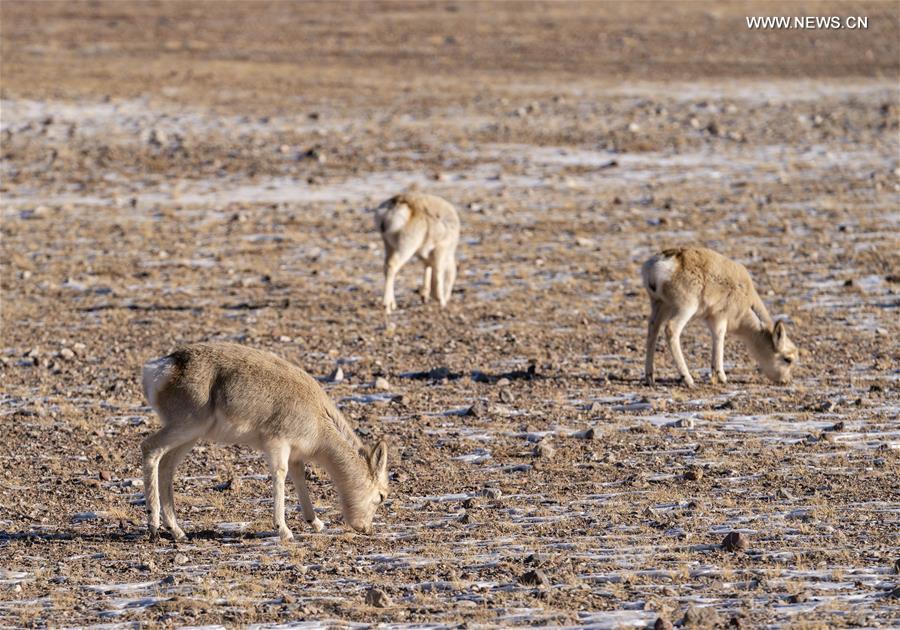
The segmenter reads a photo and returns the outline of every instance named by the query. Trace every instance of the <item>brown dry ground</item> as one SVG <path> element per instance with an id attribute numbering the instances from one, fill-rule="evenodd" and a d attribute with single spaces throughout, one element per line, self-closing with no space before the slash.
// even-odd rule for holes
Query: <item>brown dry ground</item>
<path id="1" fill-rule="evenodd" d="M 897 554 L 900 519 L 898 395 L 898 6 L 891 2 L 791 3 L 790 15 L 868 15 L 868 30 L 750 31 L 743 16 L 786 14 L 780 3 L 419 3 L 5 2 L 0 5 L 2 24 L 2 355 L 0 359 L 0 626 L 275 624 L 301 620 L 438 624 L 643 626 L 662 616 L 691 625 L 891 626 L 898 622 Z M 313 469 L 311 487 L 328 530 L 313 535 L 292 515 L 297 542 L 284 547 L 271 537 L 269 488 L 262 459 L 240 447 L 203 446 L 185 462 L 177 488 L 181 523 L 196 536 L 188 544 L 146 542 L 138 445 L 156 423 L 138 388 L 139 365 L 183 342 L 232 338 L 280 353 L 322 377 L 340 363 L 348 379 L 326 388 L 367 437 L 386 435 L 392 444 L 392 495 L 370 539 L 346 533 L 328 480 Z M 773 313 L 786 315 L 802 353 L 794 384 L 777 388 L 764 381 L 734 339 L 726 347 L 727 387 L 707 385 L 707 335 L 701 323 L 689 325 L 683 342 L 700 387 L 680 388 L 667 353 L 658 354 L 664 382 L 651 389 L 640 384 L 646 307 L 638 267 L 656 248 L 701 242 L 746 263 Z M 417 301 L 418 264 L 401 272 L 398 312 L 386 320 L 379 305 L 381 250 L 368 208 L 411 183 L 445 196 L 460 208 L 464 229 L 457 289 L 446 311 Z M 541 588 L 518 583 L 536 553 L 549 582 Z M 747 534 L 749 549 L 733 554 L 718 548 L 726 532 Z M 374 585 L 391 597 L 390 607 L 369 607 L 363 593 Z M 553 457 L 534 457 L 536 442 L 555 448 Z M 378 374 L 390 380 L 390 392 L 373 389 Z M 480 414 L 461 413 L 480 400 Z"/>

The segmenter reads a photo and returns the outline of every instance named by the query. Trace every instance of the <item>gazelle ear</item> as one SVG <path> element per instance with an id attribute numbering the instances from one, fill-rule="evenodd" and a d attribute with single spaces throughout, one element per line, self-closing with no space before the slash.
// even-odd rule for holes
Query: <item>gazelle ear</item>
<path id="1" fill-rule="evenodd" d="M 774 324 L 772 336 L 773 336 L 773 343 L 776 350 L 783 350 L 786 344 L 787 334 L 783 320 L 779 320 Z"/>
<path id="2" fill-rule="evenodd" d="M 369 457 L 369 465 L 373 473 L 378 474 L 387 470 L 387 464 L 388 448 L 386 442 L 382 440 L 375 447 L 372 451 Z"/>

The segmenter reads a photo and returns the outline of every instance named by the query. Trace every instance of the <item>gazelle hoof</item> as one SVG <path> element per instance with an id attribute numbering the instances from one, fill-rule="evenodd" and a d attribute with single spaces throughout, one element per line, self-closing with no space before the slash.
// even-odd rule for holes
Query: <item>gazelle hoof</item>
<path id="1" fill-rule="evenodd" d="M 282 543 L 286 543 L 291 541 L 295 538 L 292 533 L 289 529 L 283 529 L 279 531 L 279 537 Z"/>
<path id="2" fill-rule="evenodd" d="M 313 528 L 315 532 L 319 532 L 323 531 L 325 527 L 323 522 L 317 517 L 312 521 L 308 521 L 309 525 Z"/>

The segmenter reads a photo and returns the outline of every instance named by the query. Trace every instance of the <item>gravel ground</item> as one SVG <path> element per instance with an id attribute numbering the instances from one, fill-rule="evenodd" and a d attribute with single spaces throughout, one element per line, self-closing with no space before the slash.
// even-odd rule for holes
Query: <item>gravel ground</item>
<path id="1" fill-rule="evenodd" d="M 5 1 L 2 12 L 2 218 L 0 383 L 0 627 L 147 627 L 323 624 L 650 627 L 660 618 L 689 627 L 891 627 L 900 623 L 900 419 L 900 318 L 899 11 L 894 3 L 795 3 L 793 14 L 868 15 L 868 31 L 750 31 L 744 16 L 781 14 L 774 4 L 534 3 L 30 3 Z M 293 495 L 288 499 L 295 542 L 282 545 L 272 530 L 270 485 L 261 456 L 241 447 L 200 445 L 181 466 L 175 492 L 188 543 L 147 541 L 138 444 L 158 423 L 139 391 L 139 365 L 183 342 L 230 339 L 272 350 L 323 378 L 340 365 L 345 379 L 324 386 L 368 442 L 384 435 L 391 443 L 391 495 L 368 538 L 341 524 L 333 488 L 322 470 L 309 469 L 310 489 L 326 530 L 318 535 L 305 526 Z M 658 385 L 641 385 L 647 300 L 640 283 L 640 264 L 659 248 L 692 243 L 710 246 L 747 265 L 772 313 L 784 317 L 802 355 L 791 386 L 768 384 L 735 338 L 726 343 L 727 386 L 709 385 L 708 334 L 700 322 L 688 326 L 682 343 L 699 387 L 683 389 L 667 351 L 658 353 Z M 457 206 L 463 224 L 457 288 L 447 309 L 419 303 L 419 264 L 410 263 L 399 276 L 399 311 L 386 318 L 380 305 L 382 251 L 370 208 L 410 187 L 442 195 Z"/>

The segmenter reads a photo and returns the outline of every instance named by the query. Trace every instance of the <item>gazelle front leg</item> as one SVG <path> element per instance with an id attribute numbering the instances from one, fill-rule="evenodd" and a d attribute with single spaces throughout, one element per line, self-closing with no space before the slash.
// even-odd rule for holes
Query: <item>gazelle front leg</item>
<path id="1" fill-rule="evenodd" d="M 285 496 L 285 480 L 288 469 L 289 450 L 288 445 L 270 445 L 268 452 L 269 465 L 273 483 L 273 522 L 282 541 L 286 542 L 292 540 L 293 536 L 285 521 L 285 509 L 284 504 Z"/>
<path id="2" fill-rule="evenodd" d="M 712 337 L 711 383 L 716 383 L 727 384 L 727 379 L 724 370 L 724 346 L 727 327 L 727 321 L 722 321 L 710 322 L 710 329 Z"/>
<path id="3" fill-rule="evenodd" d="M 305 477 L 305 463 L 301 460 L 291 460 L 289 466 L 290 475 L 293 482 L 299 498 L 304 518 L 316 532 L 321 532 L 324 528 L 324 524 L 318 517 L 315 512 L 308 490 Z"/>

